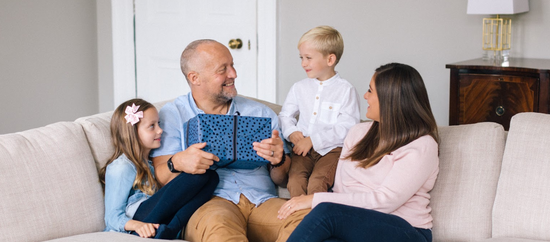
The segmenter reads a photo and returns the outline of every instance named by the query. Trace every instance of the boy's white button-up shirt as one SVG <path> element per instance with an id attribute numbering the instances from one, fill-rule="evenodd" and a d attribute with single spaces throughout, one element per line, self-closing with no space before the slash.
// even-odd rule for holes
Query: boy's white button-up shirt
<path id="1" fill-rule="evenodd" d="M 295 83 L 291 88 L 289 92 L 279 115 L 284 138 L 289 140 L 289 135 L 296 131 L 301 131 L 305 137 L 310 137 L 313 145 L 313 149 L 321 155 L 324 155 L 336 147 L 341 147 L 349 129 L 360 121 L 360 109 L 358 95 L 354 87 L 337 73 L 337 74 L 330 79 L 323 81 L 308 78 Z M 299 120 L 296 118 L 299 114 Z"/>

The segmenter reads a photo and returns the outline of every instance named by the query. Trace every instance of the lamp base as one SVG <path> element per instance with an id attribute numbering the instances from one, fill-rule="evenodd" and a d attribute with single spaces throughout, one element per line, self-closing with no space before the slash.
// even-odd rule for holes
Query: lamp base
<path id="1" fill-rule="evenodd" d="M 482 60 L 487 61 L 500 66 L 508 66 L 509 64 L 510 59 L 509 50 L 501 50 L 503 51 L 497 50 L 483 50 L 482 55 Z"/>
<path id="2" fill-rule="evenodd" d="M 497 60 L 508 61 L 510 57 L 509 52 L 509 50 L 483 50 L 482 55 L 482 59 L 485 60 Z"/>

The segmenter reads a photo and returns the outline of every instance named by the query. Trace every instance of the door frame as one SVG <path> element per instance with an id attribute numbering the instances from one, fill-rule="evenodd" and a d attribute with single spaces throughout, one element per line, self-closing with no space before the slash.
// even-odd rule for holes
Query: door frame
<path id="1" fill-rule="evenodd" d="M 134 0 L 110 0 L 111 6 L 112 28 L 113 88 L 113 96 L 114 103 L 113 108 L 126 100 L 136 97 L 136 83 L 134 29 Z M 257 0 L 257 31 L 258 45 L 257 86 L 260 99 L 276 103 L 277 91 L 277 64 L 276 60 L 277 38 L 277 0 Z M 101 9 L 98 8 L 98 15 L 99 17 Z"/>

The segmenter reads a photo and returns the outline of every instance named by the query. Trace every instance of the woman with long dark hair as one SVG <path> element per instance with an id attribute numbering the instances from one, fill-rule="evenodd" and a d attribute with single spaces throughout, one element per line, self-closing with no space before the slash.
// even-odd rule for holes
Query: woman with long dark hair
<path id="1" fill-rule="evenodd" d="M 438 136 L 437 125 L 432 113 L 426 89 L 420 74 L 413 67 L 395 62 L 378 68 L 372 78 L 368 90 L 364 96 L 369 105 L 366 116 L 373 121 L 358 124 L 351 129 L 346 137 L 336 173 L 335 182 L 332 192 L 296 197 L 285 203 L 279 211 L 279 218 L 285 218 L 297 210 L 313 208 L 289 237 L 289 241 L 432 241 L 431 229 L 432 221 L 429 192 L 433 187 L 439 171 L 438 144 Z"/>

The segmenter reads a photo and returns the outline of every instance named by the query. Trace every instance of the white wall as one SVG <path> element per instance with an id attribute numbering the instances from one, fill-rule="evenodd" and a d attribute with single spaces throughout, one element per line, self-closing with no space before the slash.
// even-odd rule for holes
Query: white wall
<path id="1" fill-rule="evenodd" d="M 330 25 L 339 30 L 343 36 L 345 44 L 344 54 L 336 69 L 342 76 L 353 84 L 362 97 L 377 66 L 391 62 L 401 62 L 415 67 L 423 77 L 427 87 L 434 115 L 439 125 L 448 125 L 449 101 L 449 70 L 444 67 L 447 64 L 481 57 L 481 46 L 482 18 L 487 16 L 466 14 L 467 0 L 420 0 L 416 1 L 398 0 L 373 1 L 289 0 L 280 0 L 278 7 L 279 26 L 278 45 L 278 93 L 277 102 L 282 104 L 288 91 L 293 83 L 306 77 L 298 57 L 297 42 L 303 33 L 317 25 Z M 511 16 L 513 24 L 512 57 L 550 58 L 550 0 L 530 0 L 530 12 Z M 366 111 L 366 101 L 362 99 L 361 112 L 364 119 Z"/>
<path id="2" fill-rule="evenodd" d="M 98 83 L 96 13 L 95 15 L 96 2 L 88 0 L 53 0 L 43 1 L 21 0 L 1 0 L 0 8 L 0 134 L 20 131 L 45 125 L 59 121 L 72 121 L 79 117 L 93 114 L 98 112 Z"/>

